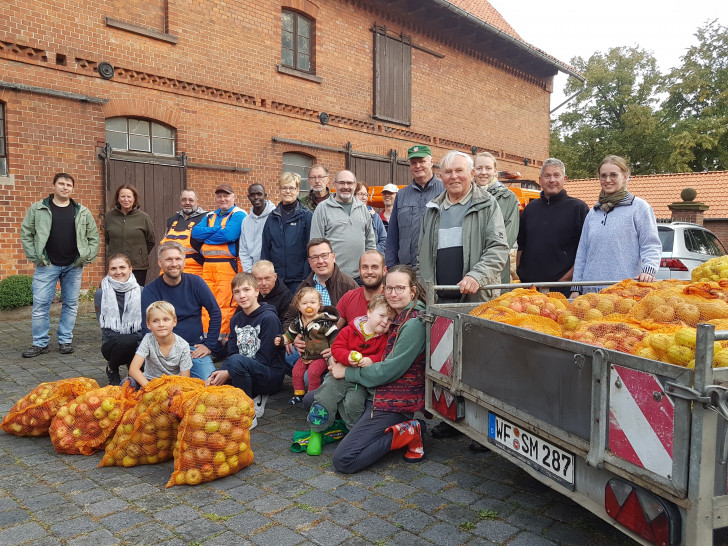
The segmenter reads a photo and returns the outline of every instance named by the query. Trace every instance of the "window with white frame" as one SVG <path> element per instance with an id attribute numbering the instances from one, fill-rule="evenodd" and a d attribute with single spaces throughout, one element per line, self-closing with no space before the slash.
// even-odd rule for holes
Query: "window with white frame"
<path id="1" fill-rule="evenodd" d="M 302 192 L 311 190 L 308 180 L 308 172 L 313 163 L 313 157 L 304 154 L 292 152 L 283 153 L 283 172 L 291 172 L 299 174 L 301 177 L 300 190 Z"/>
<path id="2" fill-rule="evenodd" d="M 113 150 L 126 151 L 145 152 L 157 155 L 175 156 L 175 139 L 176 133 L 175 129 L 166 125 L 153 121 L 142 119 L 122 117 L 108 118 L 105 123 L 106 135 L 106 142 Z"/>

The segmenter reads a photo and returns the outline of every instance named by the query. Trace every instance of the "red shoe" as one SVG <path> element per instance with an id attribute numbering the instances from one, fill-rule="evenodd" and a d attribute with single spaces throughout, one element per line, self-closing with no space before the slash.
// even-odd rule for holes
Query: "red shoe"
<path id="1" fill-rule="evenodd" d="M 385 432 L 393 431 L 392 444 L 390 450 L 393 451 L 407 446 L 407 450 L 403 457 L 406 462 L 418 462 L 425 458 L 422 437 L 422 426 L 420 421 L 416 420 L 410 420 L 388 427 Z"/>

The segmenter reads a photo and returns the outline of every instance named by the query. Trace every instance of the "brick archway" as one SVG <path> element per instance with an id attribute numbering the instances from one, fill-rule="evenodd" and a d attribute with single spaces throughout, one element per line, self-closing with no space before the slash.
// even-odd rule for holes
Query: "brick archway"
<path id="1" fill-rule="evenodd" d="M 179 110 L 166 104 L 151 100 L 125 99 L 112 99 L 102 107 L 105 119 L 116 117 L 123 117 L 146 118 L 160 122 L 172 127 L 178 128 L 182 114 Z"/>
<path id="2" fill-rule="evenodd" d="M 309 17 L 315 20 L 317 17 L 319 10 L 319 6 L 309 0 L 281 0 L 281 7 L 291 9 L 307 15 Z"/>

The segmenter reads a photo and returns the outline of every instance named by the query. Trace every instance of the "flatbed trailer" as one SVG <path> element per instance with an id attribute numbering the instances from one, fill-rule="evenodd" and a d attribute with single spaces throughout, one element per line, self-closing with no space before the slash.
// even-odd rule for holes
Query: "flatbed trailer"
<path id="1" fill-rule="evenodd" d="M 549 335 L 469 315 L 475 304 L 434 304 L 434 290 L 453 288 L 428 286 L 426 409 L 542 482 L 644 544 L 710 545 L 714 529 L 728 526 L 727 464 L 728 368 L 712 368 L 714 340 L 728 340 L 728 331 L 716 332 L 713 325 L 698 324 L 695 369 L 690 369 Z"/>

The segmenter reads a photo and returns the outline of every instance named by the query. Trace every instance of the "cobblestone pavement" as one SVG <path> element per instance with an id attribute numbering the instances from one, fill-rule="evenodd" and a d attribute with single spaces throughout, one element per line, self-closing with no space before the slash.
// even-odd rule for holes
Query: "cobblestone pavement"
<path id="1" fill-rule="evenodd" d="M 426 440 L 427 460 L 416 464 L 405 464 L 395 452 L 371 468 L 354 475 L 339 475 L 330 464 L 334 445 L 327 445 L 319 458 L 289 451 L 294 428 L 305 429 L 304 410 L 286 404 L 293 388 L 288 378 L 281 393 L 271 398 L 251 438 L 256 462 L 233 476 L 202 485 L 164 488 L 172 470 L 172 462 L 129 468 L 96 468 L 101 455 L 85 457 L 56 454 L 48 438 L 19 438 L 0 432 L 0 545 L 24 544 L 43 545 L 59 544 L 100 546 L 109 544 L 220 545 L 254 544 L 280 546 L 299 544 L 417 544 L 500 544 L 532 546 L 551 544 L 632 544 L 630 540 L 595 516 L 547 488 L 516 467 L 491 453 L 475 454 L 467 450 L 467 439 Z M 78 376 L 92 377 L 105 386 L 104 363 L 100 353 L 100 332 L 91 312 L 81 313 L 75 331 L 75 354 L 60 355 L 51 339 L 51 353 L 31 359 L 20 358 L 21 351 L 30 345 L 30 319 L 15 313 L 0 313 L 0 414 L 5 415 L 13 404 L 40 382 Z"/>

